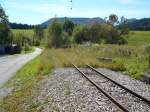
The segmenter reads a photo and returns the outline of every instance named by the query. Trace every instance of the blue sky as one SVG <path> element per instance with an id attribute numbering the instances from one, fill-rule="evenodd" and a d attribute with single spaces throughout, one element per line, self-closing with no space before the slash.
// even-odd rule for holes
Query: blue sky
<path id="1" fill-rule="evenodd" d="M 139 18 L 150 17 L 150 0 L 73 0 L 72 7 L 73 5 L 73 10 L 70 10 L 71 5 L 70 0 L 0 0 L 0 3 L 5 10 L 7 15 L 9 16 L 9 20 L 12 22 L 22 23 L 33 24 L 39 24 L 57 15 L 57 17 L 65 17 L 63 16 L 72 17 L 103 17 L 101 18 L 107 17 L 111 14 L 114 13 L 118 15 L 119 16 L 124 16 L 127 18 Z"/>

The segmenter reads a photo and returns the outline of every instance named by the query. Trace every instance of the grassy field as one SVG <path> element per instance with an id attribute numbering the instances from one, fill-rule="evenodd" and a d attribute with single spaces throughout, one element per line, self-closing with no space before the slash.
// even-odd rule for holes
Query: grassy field
<path id="1" fill-rule="evenodd" d="M 32 29 L 30 30 L 24 30 L 16 29 L 12 29 L 13 36 L 14 35 L 16 35 L 20 33 L 26 35 L 28 37 L 33 38 L 34 33 Z"/>
<path id="2" fill-rule="evenodd" d="M 13 32 L 14 37 L 16 37 L 20 34 L 22 34 L 27 37 L 31 39 L 32 40 L 34 36 L 34 30 L 32 29 L 23 30 L 17 29 L 12 29 L 12 34 Z M 48 31 L 46 29 L 45 31 L 44 35 L 45 33 L 45 37 L 46 38 L 42 39 L 41 43 L 41 47 L 45 47 L 47 43 L 46 33 L 47 34 L 46 32 Z"/>
<path id="3" fill-rule="evenodd" d="M 129 45 L 143 45 L 150 44 L 150 31 L 131 31 L 129 36 L 128 41 Z"/>

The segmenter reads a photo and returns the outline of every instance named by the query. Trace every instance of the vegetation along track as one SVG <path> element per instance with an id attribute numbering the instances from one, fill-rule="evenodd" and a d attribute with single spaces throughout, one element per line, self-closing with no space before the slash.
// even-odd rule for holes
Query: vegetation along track
<path id="1" fill-rule="evenodd" d="M 150 101 L 142 96 L 129 89 L 122 85 L 111 79 L 105 75 L 101 73 L 89 65 L 87 65 L 87 68 L 82 70 L 77 67 L 77 66 L 73 64 L 73 65 L 82 75 L 84 77 L 91 83 L 100 91 L 107 97 L 123 111 L 126 112 L 150 112 Z"/>

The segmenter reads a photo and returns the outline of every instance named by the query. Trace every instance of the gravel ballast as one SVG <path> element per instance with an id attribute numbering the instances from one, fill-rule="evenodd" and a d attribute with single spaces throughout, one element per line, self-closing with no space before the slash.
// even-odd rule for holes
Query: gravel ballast
<path id="1" fill-rule="evenodd" d="M 149 112 L 150 110 L 150 105 L 149 105 L 143 101 L 142 101 L 138 98 L 128 92 L 122 88 L 116 85 L 112 82 L 108 80 L 100 75 L 92 71 L 86 70 L 84 70 L 84 72 L 86 71 L 86 75 L 88 72 L 88 76 L 87 74 L 86 76 L 102 88 L 108 93 L 112 96 L 121 104 L 127 109 L 131 111 L 132 112 Z"/>
<path id="2" fill-rule="evenodd" d="M 45 80 L 40 83 L 38 88 L 33 91 L 33 98 L 32 105 L 34 105 L 38 111 L 45 112 L 51 112 L 55 111 L 62 112 L 120 112 L 121 110 L 114 104 L 104 95 L 99 91 L 89 82 L 83 77 L 81 75 L 78 71 L 73 68 L 62 68 L 58 69 L 55 69 Z M 147 98 L 150 98 L 150 89 L 149 85 L 143 84 L 145 83 L 140 82 L 118 72 L 114 72 L 110 70 L 100 68 L 96 70 L 98 70 L 108 75 L 109 77 L 126 86 L 138 93 Z M 113 88 L 112 84 L 110 84 L 106 85 L 107 80 L 103 79 L 101 79 L 95 75 L 91 74 L 93 75 L 87 75 L 89 76 L 97 82 L 103 84 L 103 86 L 107 86 L 108 87 L 104 89 L 111 92 L 112 95 L 115 95 L 115 98 L 120 98 L 120 96 L 116 95 L 118 91 L 124 95 L 126 93 L 120 89 L 116 88 L 114 92 L 113 93 L 114 88 Z M 144 105 L 140 106 L 140 105 L 133 104 L 133 106 L 131 106 L 132 112 L 138 112 L 138 110 L 135 110 L 137 106 L 140 108 L 140 112 L 150 112 L 149 107 L 148 107 Z M 26 110 L 27 110 L 33 106 L 25 105 Z M 128 103 L 131 104 L 130 98 L 126 98 L 126 102 L 130 102 Z M 123 103 L 126 103 L 122 100 L 119 100 Z M 87 72 L 87 70 L 81 69 L 83 70 Z M 123 96 L 124 99 L 127 96 Z M 129 106 L 131 105 L 126 105 Z M 141 109 L 146 109 L 144 110 Z"/>

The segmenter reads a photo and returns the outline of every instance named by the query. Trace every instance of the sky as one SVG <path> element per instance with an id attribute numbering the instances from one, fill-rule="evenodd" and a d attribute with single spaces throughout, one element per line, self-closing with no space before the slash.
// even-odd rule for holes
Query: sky
<path id="1" fill-rule="evenodd" d="M 136 19 L 142 18 L 146 18 L 150 17 L 150 0 L 71 0 L 73 1 L 71 4 L 70 0 L 0 0 L 0 3 L 4 9 L 5 9 L 6 13 L 9 17 L 10 22 L 24 23 L 29 24 L 38 24 L 42 23 L 51 18 L 56 16 L 59 17 L 91 17 L 89 18 L 95 17 L 99 17 L 103 18 L 107 17 L 111 14 L 117 14 L 119 17 L 124 16 L 127 18 L 138 18 Z M 72 10 L 70 9 L 72 6 Z"/>

